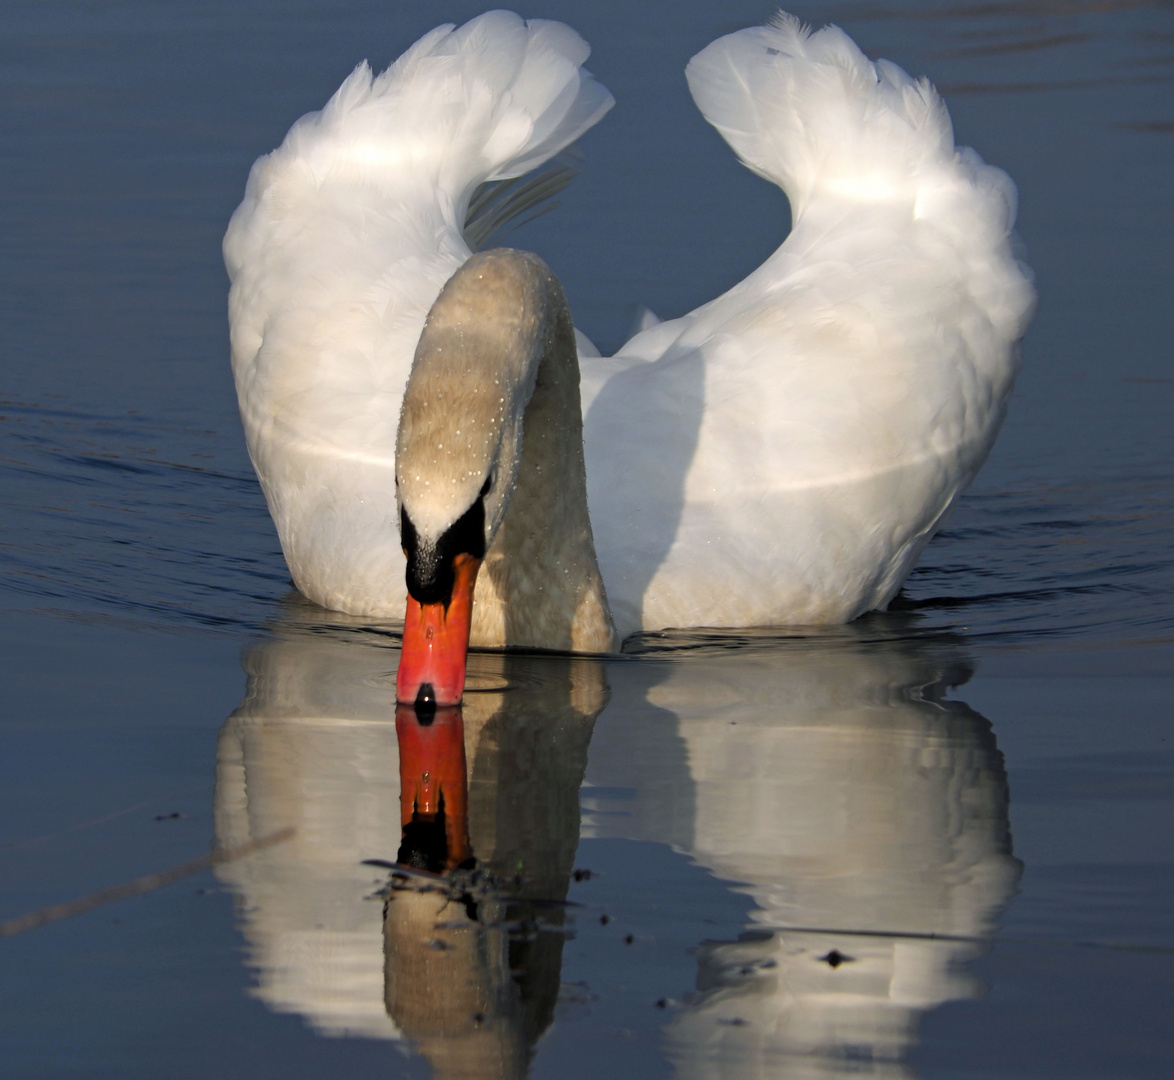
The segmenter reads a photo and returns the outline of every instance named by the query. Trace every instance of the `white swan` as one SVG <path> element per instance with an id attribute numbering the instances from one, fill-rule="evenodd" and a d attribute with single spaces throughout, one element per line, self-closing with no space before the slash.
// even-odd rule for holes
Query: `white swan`
<path id="1" fill-rule="evenodd" d="M 1003 417 L 1034 292 L 1010 248 L 1016 193 L 1007 175 L 954 146 L 949 117 L 935 90 L 883 60 L 874 65 L 834 26 L 812 34 L 789 16 L 718 40 L 691 61 L 687 73 L 694 100 L 751 169 L 782 186 L 793 207 L 793 230 L 777 252 L 743 282 L 697 311 L 637 334 L 613 359 L 584 358 L 582 442 L 575 342 L 560 287 L 538 258 L 514 252 L 473 254 L 463 231 L 471 197 L 483 181 L 521 175 L 557 153 L 610 109 L 612 97 L 580 67 L 589 49 L 568 27 L 493 11 L 458 29 L 438 27 L 377 78 L 362 64 L 321 112 L 300 119 L 279 149 L 258 161 L 225 238 L 234 370 L 248 444 L 297 587 L 318 604 L 366 616 L 406 616 L 400 699 L 460 700 L 466 642 L 604 652 L 641 628 L 839 623 L 888 604 L 956 497 L 985 460 Z"/>

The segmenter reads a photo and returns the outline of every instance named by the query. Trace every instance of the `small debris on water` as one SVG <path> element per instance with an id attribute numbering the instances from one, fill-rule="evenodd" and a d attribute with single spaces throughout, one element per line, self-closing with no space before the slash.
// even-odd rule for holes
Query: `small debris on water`
<path id="1" fill-rule="evenodd" d="M 842 953 L 838 949 L 833 949 L 823 956 L 818 958 L 821 962 L 826 962 L 831 968 L 836 969 L 842 964 L 853 961 L 855 958 Z"/>

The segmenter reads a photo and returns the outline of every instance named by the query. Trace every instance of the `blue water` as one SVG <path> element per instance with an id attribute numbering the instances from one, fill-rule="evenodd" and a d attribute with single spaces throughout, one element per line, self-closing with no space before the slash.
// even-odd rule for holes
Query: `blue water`
<path id="1" fill-rule="evenodd" d="M 399 836 L 392 636 L 366 632 L 297 600 L 243 446 L 228 367 L 221 237 L 253 158 L 275 146 L 295 117 L 320 105 L 360 58 L 382 66 L 434 24 L 477 14 L 474 4 L 210 2 L 104 3 L 8 0 L 0 18 L 0 650 L 0 920 L 72 899 L 293 822 L 298 839 L 167 887 L 0 941 L 0 1072 L 14 1076 L 572 1075 L 662 1076 L 1168 1076 L 1174 1066 L 1174 729 L 1169 702 L 1174 660 L 1174 304 L 1174 13 L 1162 3 L 803 4 L 802 18 L 840 23 L 868 51 L 930 76 L 948 98 L 958 140 L 1010 172 L 1020 188 L 1019 230 L 1041 294 L 1011 412 L 991 459 L 888 613 L 833 633 L 647 637 L 627 657 L 601 664 L 532 657 L 475 657 L 466 727 L 472 848 L 501 875 L 518 862 L 581 906 L 518 928 L 451 929 L 450 967 L 404 991 L 384 959 L 413 957 L 412 896 L 381 910 L 385 873 L 359 860 L 395 857 Z M 710 298 L 753 268 L 787 232 L 786 200 L 738 164 L 691 106 L 682 75 L 686 59 L 718 35 L 769 16 L 763 3 L 576 3 L 524 13 L 567 20 L 594 45 L 590 67 L 620 103 L 582 142 L 584 168 L 556 210 L 512 236 L 558 270 L 579 325 L 606 352 L 624 340 L 640 303 L 669 318 Z M 456 984 L 497 987 L 496 1008 L 479 1027 L 455 1012 Z"/>

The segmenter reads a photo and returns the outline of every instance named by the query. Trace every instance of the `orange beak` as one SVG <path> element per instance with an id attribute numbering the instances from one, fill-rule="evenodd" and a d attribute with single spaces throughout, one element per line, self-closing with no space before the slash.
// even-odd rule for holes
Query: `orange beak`
<path id="1" fill-rule="evenodd" d="M 465 553 L 454 557 L 454 587 L 448 603 L 421 604 L 409 595 L 407 602 L 401 658 L 397 676 L 397 701 L 405 704 L 428 703 L 438 706 L 459 705 L 463 693 L 475 581 L 481 560 Z"/>

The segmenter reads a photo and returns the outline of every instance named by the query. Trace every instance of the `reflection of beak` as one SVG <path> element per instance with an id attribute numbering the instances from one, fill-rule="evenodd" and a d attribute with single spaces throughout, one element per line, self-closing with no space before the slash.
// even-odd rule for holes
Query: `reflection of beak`
<path id="1" fill-rule="evenodd" d="M 428 703 L 440 706 L 459 705 L 463 692 L 475 581 L 481 560 L 461 553 L 453 559 L 454 583 L 449 602 L 421 603 L 409 594 L 407 602 L 401 658 L 397 676 L 397 701 L 408 704 Z"/>
<path id="2" fill-rule="evenodd" d="M 400 704 L 396 710 L 396 726 L 400 758 L 402 842 L 397 862 L 438 873 L 454 869 L 471 857 L 467 818 L 468 789 L 462 713 L 459 709 L 439 709 L 426 722 L 418 716 L 414 707 Z"/>

